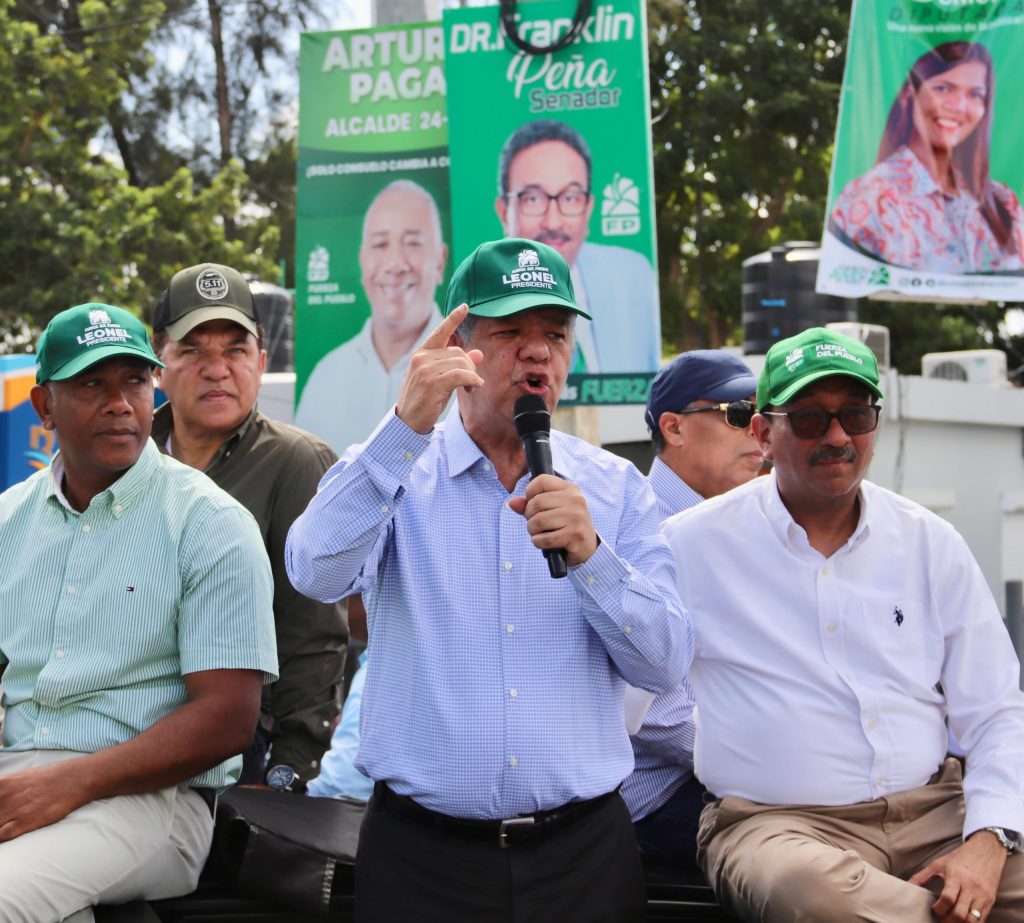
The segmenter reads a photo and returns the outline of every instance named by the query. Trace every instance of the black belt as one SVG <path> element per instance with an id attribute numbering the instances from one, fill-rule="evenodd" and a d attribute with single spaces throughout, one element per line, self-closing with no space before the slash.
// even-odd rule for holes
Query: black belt
<path id="1" fill-rule="evenodd" d="M 495 841 L 500 848 L 507 848 L 512 845 L 536 842 L 556 831 L 567 829 L 580 820 L 596 811 L 611 799 L 617 796 L 618 789 L 592 799 L 569 803 L 558 808 L 501 820 L 489 820 L 461 818 L 439 813 L 421 805 L 409 797 L 395 793 L 385 783 L 377 782 L 374 787 L 374 802 L 376 807 L 391 810 L 449 832 L 476 838 Z"/>

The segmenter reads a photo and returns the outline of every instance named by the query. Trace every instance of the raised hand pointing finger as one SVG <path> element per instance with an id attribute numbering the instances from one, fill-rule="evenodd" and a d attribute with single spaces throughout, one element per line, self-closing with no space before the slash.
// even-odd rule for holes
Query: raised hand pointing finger
<path id="1" fill-rule="evenodd" d="M 468 312 L 468 306 L 464 304 L 452 311 L 428 336 L 412 357 L 400 391 L 396 407 L 397 416 L 414 431 L 425 434 L 430 431 L 443 411 L 455 389 L 459 387 L 473 388 L 484 383 L 476 371 L 476 366 L 483 359 L 480 350 L 465 350 L 450 341 Z"/>

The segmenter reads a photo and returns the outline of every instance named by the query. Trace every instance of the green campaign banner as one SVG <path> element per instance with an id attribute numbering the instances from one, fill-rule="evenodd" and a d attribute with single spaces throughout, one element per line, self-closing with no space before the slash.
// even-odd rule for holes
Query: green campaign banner
<path id="1" fill-rule="evenodd" d="M 1016 91 L 1024 45 L 1024 0 L 854 0 L 823 242 L 816 287 L 818 292 L 849 297 L 870 296 L 929 301 L 1024 299 L 1024 217 L 1018 197 L 1024 192 L 1024 110 Z"/>
<path id="2" fill-rule="evenodd" d="M 395 400 L 412 352 L 441 319 L 438 305 L 450 274 L 449 239 L 448 133 L 442 28 L 437 22 L 332 32 L 304 33 L 300 41 L 300 93 L 296 249 L 296 424 L 320 435 L 339 452 L 368 436 Z"/>
<path id="3" fill-rule="evenodd" d="M 555 247 L 569 263 L 577 299 L 594 319 L 576 322 L 577 353 L 562 404 L 639 403 L 661 361 L 645 8 L 638 0 L 612 0 L 595 4 L 573 40 L 558 51 L 525 53 L 504 32 L 498 6 L 445 9 L 443 16 L 448 100 L 454 255 L 455 264 L 482 242 L 506 235 L 538 240 Z M 538 0 L 519 4 L 515 17 L 517 36 L 535 48 L 546 48 L 572 30 L 577 0 Z"/>

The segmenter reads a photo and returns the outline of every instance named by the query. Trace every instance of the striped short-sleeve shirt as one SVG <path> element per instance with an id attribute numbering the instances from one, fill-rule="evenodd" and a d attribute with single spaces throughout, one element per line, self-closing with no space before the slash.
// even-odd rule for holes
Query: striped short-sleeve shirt
<path id="1" fill-rule="evenodd" d="M 79 514 L 63 502 L 52 470 L 43 470 L 0 495 L 0 665 L 5 665 L 3 746 L 14 750 L 53 749 L 93 752 L 126 742 L 186 702 L 183 674 L 214 669 L 255 669 L 272 682 L 277 670 L 270 567 L 258 528 L 248 512 L 201 473 L 160 454 L 150 441 L 135 464 Z M 191 785 L 222 788 L 236 780 L 242 759 L 235 757 L 190 780 Z"/>

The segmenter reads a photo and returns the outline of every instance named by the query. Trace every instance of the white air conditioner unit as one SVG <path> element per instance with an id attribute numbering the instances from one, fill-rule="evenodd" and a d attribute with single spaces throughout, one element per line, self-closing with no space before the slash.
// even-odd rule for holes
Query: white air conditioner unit
<path id="1" fill-rule="evenodd" d="M 888 328 L 882 325 L 854 322 L 832 322 L 825 326 L 830 329 L 864 343 L 874 353 L 881 373 L 890 369 L 890 332 Z"/>
<path id="2" fill-rule="evenodd" d="M 1006 354 L 1000 350 L 980 349 L 926 354 L 922 356 L 922 373 L 925 378 L 933 378 L 964 382 L 991 387 L 1008 387 Z"/>

